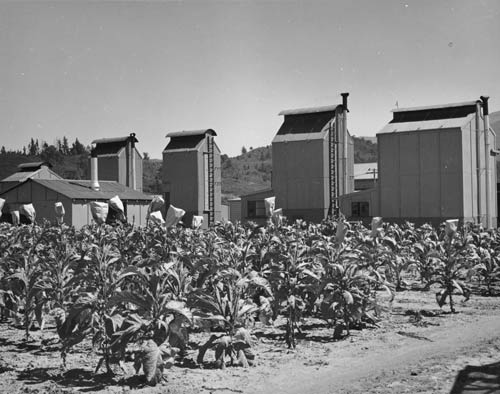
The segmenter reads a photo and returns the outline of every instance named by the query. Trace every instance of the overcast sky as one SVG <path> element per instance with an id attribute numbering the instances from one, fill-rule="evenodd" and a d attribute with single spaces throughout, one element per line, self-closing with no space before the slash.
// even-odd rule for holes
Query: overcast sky
<path id="1" fill-rule="evenodd" d="M 350 92 L 348 125 L 352 135 L 373 137 L 391 118 L 391 111 L 395 106 L 406 107 L 475 100 L 482 94 L 491 95 L 491 110 L 500 110 L 500 0 L 442 1 L 428 0 L 388 1 L 289 1 L 111 2 L 6 2 L 0 0 L 0 115 L 1 145 L 15 149 L 27 144 L 31 137 L 53 143 L 57 137 L 67 136 L 72 142 L 76 136 L 85 144 L 96 138 L 123 136 L 135 131 L 139 140 L 138 149 L 160 159 L 168 132 L 205 128 L 214 128 L 218 135 L 216 142 L 229 157 L 238 154 L 243 146 L 256 147 L 270 144 L 282 121 L 280 110 L 340 103 L 340 92 Z"/>

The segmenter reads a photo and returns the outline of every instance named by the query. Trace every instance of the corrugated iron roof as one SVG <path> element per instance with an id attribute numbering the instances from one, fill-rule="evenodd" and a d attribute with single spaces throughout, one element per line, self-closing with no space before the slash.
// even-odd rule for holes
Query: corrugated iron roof
<path id="1" fill-rule="evenodd" d="M 209 134 L 213 136 L 217 136 L 216 132 L 212 129 L 199 129 L 201 130 L 182 131 L 176 132 L 172 132 L 166 135 L 167 138 L 177 138 L 181 137 L 200 136 L 204 136 L 207 134 Z"/>
<path id="2" fill-rule="evenodd" d="M 465 117 L 457 118 L 452 118 L 433 120 L 415 121 L 405 122 L 389 123 L 376 134 L 381 134 L 399 132 L 404 132 L 424 130 L 432 130 L 443 129 L 460 128 L 471 121 L 475 116 L 475 114 L 471 114 Z"/>
<path id="3" fill-rule="evenodd" d="M 476 101 L 469 101 L 471 102 L 458 103 L 432 106 L 401 109 L 393 110 L 393 120 L 389 123 L 397 123 L 414 122 L 436 120 L 458 118 L 462 118 L 476 111 Z"/>
<path id="4" fill-rule="evenodd" d="M 204 129 L 198 130 L 176 132 L 170 133 L 166 135 L 171 139 L 164 150 L 193 150 L 197 149 L 199 145 L 205 138 L 208 133 L 212 136 L 217 136 L 216 132 L 212 129 Z"/>
<path id="5" fill-rule="evenodd" d="M 33 176 L 41 170 L 36 170 L 38 171 L 30 171 L 32 172 L 25 171 L 21 172 L 17 172 L 3 179 L 1 182 L 22 182 L 28 179 Z"/>
<path id="6" fill-rule="evenodd" d="M 53 180 L 31 179 L 31 181 L 39 184 L 53 191 L 75 200 L 107 200 L 117 195 L 119 196 L 121 200 L 143 200 L 147 201 L 152 199 L 152 196 L 145 194 L 113 181 L 99 181 L 100 186 L 100 190 L 96 191 L 91 188 L 91 180 Z"/>
<path id="7" fill-rule="evenodd" d="M 134 136 L 130 135 L 123 137 L 117 137 L 109 138 L 97 139 L 91 142 L 93 144 L 104 144 L 122 142 L 126 142 L 130 140 L 128 139 L 133 139 L 134 142 L 138 142 L 138 141 L 134 133 Z"/>
<path id="8" fill-rule="evenodd" d="M 335 118 L 335 111 L 330 111 L 328 112 L 306 113 L 302 114 L 286 115 L 283 123 L 278 131 L 277 135 L 293 134 L 318 133 L 322 132 L 330 121 Z"/>
<path id="9" fill-rule="evenodd" d="M 33 177 L 42 171 L 48 171 L 51 175 L 51 179 L 57 178 L 62 179 L 60 176 L 49 168 L 45 170 L 41 168 L 40 168 L 35 171 L 19 171 L 1 180 L 1 182 L 24 182 L 24 181 Z"/>
<path id="10" fill-rule="evenodd" d="M 124 137 L 109 138 L 99 139 L 92 141 L 92 144 L 95 144 L 94 152 L 99 156 L 106 155 L 114 154 L 118 154 L 122 149 L 126 147 L 129 141 L 133 141 L 134 143 L 138 142 L 135 134 Z"/>
<path id="11" fill-rule="evenodd" d="M 43 161 L 39 162 L 32 162 L 19 164 L 17 167 L 20 169 L 22 169 L 24 171 L 34 171 L 40 169 L 41 166 L 44 165 L 50 168 L 52 168 L 53 167 L 51 163 L 46 161 Z"/>
<path id="12" fill-rule="evenodd" d="M 244 194 L 241 195 L 241 198 L 246 198 L 254 196 L 261 194 L 265 194 L 267 196 L 272 196 L 273 192 L 273 189 L 271 188 L 265 188 L 267 189 L 263 189 L 256 191 Z"/>
<path id="13" fill-rule="evenodd" d="M 374 171 L 375 173 L 375 178 L 378 178 L 378 163 L 376 162 L 371 162 L 369 163 L 355 163 L 354 166 L 354 179 L 356 180 L 369 179 L 374 179 Z"/>
<path id="14" fill-rule="evenodd" d="M 482 102 L 479 100 L 475 100 L 477 101 L 471 101 L 455 103 L 442 104 L 438 105 L 424 106 L 415 107 L 401 108 L 397 108 L 392 110 L 391 112 L 399 112 L 418 111 L 423 110 L 438 109 L 451 108 L 456 107 L 471 106 L 471 105 L 475 106 L 477 102 Z"/>
<path id="15" fill-rule="evenodd" d="M 294 115 L 311 114 L 325 112 L 335 112 L 336 109 L 342 105 L 331 105 L 329 106 L 323 106 L 306 108 L 296 109 L 284 110 L 279 113 L 279 115 L 283 115 L 287 116 L 290 115 Z"/>

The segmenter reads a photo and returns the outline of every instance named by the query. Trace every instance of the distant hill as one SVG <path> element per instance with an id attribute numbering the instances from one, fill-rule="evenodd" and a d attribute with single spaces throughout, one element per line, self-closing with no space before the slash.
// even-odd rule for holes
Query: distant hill
<path id="1" fill-rule="evenodd" d="M 226 155 L 221 156 L 222 191 L 223 199 L 239 196 L 254 191 L 271 187 L 272 157 L 271 146 L 252 149 L 236 157 L 230 158 Z"/>
<path id="2" fill-rule="evenodd" d="M 377 148 L 377 142 L 376 137 L 359 137 L 353 136 L 354 144 L 354 163 L 363 163 L 376 162 L 378 153 Z"/>

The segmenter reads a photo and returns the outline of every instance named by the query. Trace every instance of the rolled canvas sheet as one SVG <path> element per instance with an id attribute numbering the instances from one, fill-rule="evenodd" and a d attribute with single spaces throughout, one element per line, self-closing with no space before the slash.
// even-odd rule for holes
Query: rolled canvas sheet
<path id="1" fill-rule="evenodd" d="M 275 197 L 271 197 L 264 199 L 265 204 L 266 216 L 268 217 L 272 217 L 275 207 Z"/>
<path id="2" fill-rule="evenodd" d="M 274 224 L 278 226 L 279 225 L 281 224 L 283 216 L 282 209 L 283 208 L 278 208 L 280 209 L 273 210 L 272 216 L 272 220 Z"/>
<path id="3" fill-rule="evenodd" d="M 55 209 L 56 220 L 58 224 L 62 224 L 63 220 L 64 220 L 65 210 L 63 205 L 62 202 L 56 202 L 54 207 Z"/>
<path id="4" fill-rule="evenodd" d="M 118 195 L 111 198 L 108 203 L 111 208 L 122 213 L 124 213 L 124 207 L 123 203 L 119 197 Z"/>
<path id="5" fill-rule="evenodd" d="M 451 220 L 446 220 L 445 225 L 445 232 L 448 237 L 451 237 L 456 233 L 458 225 L 459 220 L 457 219 L 449 219 Z"/>
<path id="6" fill-rule="evenodd" d="M 203 216 L 199 216 L 195 215 L 192 219 L 192 228 L 197 229 L 201 227 L 203 223 Z"/>
<path id="7" fill-rule="evenodd" d="M 6 200 L 1 198 L 0 199 L 0 219 L 2 215 L 2 210 L 5 204 Z"/>
<path id="8" fill-rule="evenodd" d="M 147 219 L 153 212 L 157 212 L 159 211 L 163 214 L 165 203 L 163 198 L 159 196 L 154 196 L 152 201 L 151 202 L 148 207 L 147 215 Z"/>
<path id="9" fill-rule="evenodd" d="M 165 221 L 166 226 L 169 227 L 177 225 L 182 218 L 184 216 L 185 212 L 183 209 L 174 207 L 173 205 L 170 205 L 167 212 L 166 216 Z"/>
<path id="10" fill-rule="evenodd" d="M 102 224 L 106 222 L 107 217 L 109 209 L 108 203 L 104 202 L 100 202 L 94 201 L 89 203 L 91 210 L 92 216 L 94 220 L 97 224 Z"/>
<path id="11" fill-rule="evenodd" d="M 377 236 L 378 233 L 382 225 L 383 221 L 381 217 L 373 217 L 371 224 L 371 236 L 373 237 Z"/>
<path id="12" fill-rule="evenodd" d="M 337 223 L 336 234 L 335 238 L 338 243 L 342 243 L 344 241 L 348 228 L 346 224 L 342 221 L 340 221 Z"/>
<path id="13" fill-rule="evenodd" d="M 36 217 L 36 213 L 33 205 L 31 203 L 29 204 L 22 204 L 19 209 L 20 214 L 22 214 L 32 223 L 34 222 Z"/>
<path id="14" fill-rule="evenodd" d="M 165 222 L 160 211 L 155 211 L 150 214 L 148 219 L 150 223 L 158 225 L 163 225 Z"/>
<path id="15" fill-rule="evenodd" d="M 11 214 L 12 220 L 12 224 L 15 225 L 19 225 L 20 223 L 20 212 L 18 210 L 14 210 L 10 212 Z"/>

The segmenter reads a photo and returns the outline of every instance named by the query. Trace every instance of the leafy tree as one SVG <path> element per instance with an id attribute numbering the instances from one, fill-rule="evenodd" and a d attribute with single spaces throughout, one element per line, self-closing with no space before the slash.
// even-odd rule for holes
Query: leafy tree
<path id="1" fill-rule="evenodd" d="M 70 150 L 67 137 L 64 136 L 63 138 L 62 145 L 62 152 L 65 155 L 69 155 L 70 151 Z"/>
<path id="2" fill-rule="evenodd" d="M 7 152 L 6 151 L 5 146 L 2 146 L 0 152 L 1 155 L 6 155 Z"/>
<path id="3" fill-rule="evenodd" d="M 86 149 L 84 145 L 80 143 L 80 142 L 77 137 L 72 145 L 70 152 L 70 154 L 75 155 L 80 155 L 86 153 L 87 150 Z"/>
<path id="4" fill-rule="evenodd" d="M 241 149 L 241 154 L 246 154 L 247 152 L 247 150 L 244 145 Z"/>

